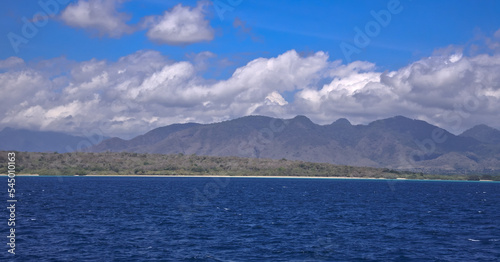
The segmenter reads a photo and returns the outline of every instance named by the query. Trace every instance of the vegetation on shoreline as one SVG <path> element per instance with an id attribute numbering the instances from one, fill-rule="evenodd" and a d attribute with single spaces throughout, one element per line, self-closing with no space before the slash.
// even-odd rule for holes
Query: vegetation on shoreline
<path id="1" fill-rule="evenodd" d="M 120 153 L 85 153 L 81 152 L 60 154 L 56 153 L 16 152 L 16 170 L 18 174 L 62 175 L 169 175 L 202 176 L 206 175 L 235 176 L 295 176 L 318 177 L 357 177 L 394 179 L 398 178 L 417 179 L 464 180 L 493 180 L 500 181 L 500 175 L 441 175 L 417 173 L 405 171 L 398 171 L 380 168 L 358 167 L 299 161 L 245 158 L 235 157 L 220 157 L 174 154 L 166 155 L 158 154 Z M 0 173 L 7 173 L 7 152 L 0 150 Z"/>

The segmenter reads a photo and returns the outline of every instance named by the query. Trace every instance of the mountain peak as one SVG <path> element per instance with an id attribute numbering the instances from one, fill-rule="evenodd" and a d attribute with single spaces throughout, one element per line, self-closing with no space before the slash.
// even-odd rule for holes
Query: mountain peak
<path id="1" fill-rule="evenodd" d="M 344 118 L 341 118 L 337 119 L 334 123 L 333 121 L 332 125 L 341 126 L 350 126 L 352 125 L 348 119 Z"/>
<path id="2" fill-rule="evenodd" d="M 483 124 L 479 124 L 465 131 L 463 133 L 473 131 L 477 132 L 492 131 L 498 131 L 498 130 L 487 125 Z"/>
<path id="3" fill-rule="evenodd" d="M 309 120 L 309 118 L 304 115 L 298 115 L 293 118 L 294 119 L 305 119 Z"/>
<path id="4" fill-rule="evenodd" d="M 473 127 L 463 132 L 460 136 L 465 137 L 470 137 L 475 139 L 481 142 L 489 143 L 493 142 L 496 143 L 500 143 L 500 131 L 484 124 L 480 124 Z"/>
<path id="5" fill-rule="evenodd" d="M 292 119 L 291 118 L 291 123 L 295 123 L 306 126 L 311 126 L 315 125 L 309 118 L 303 115 L 297 115 L 297 116 Z"/>
<path id="6" fill-rule="evenodd" d="M 401 115 L 399 115 L 389 118 L 388 118 L 384 120 L 389 120 L 398 122 L 407 121 L 411 121 L 415 120 Z"/>
<path id="7" fill-rule="evenodd" d="M 415 120 L 400 115 L 392 117 L 378 120 L 377 120 L 370 123 L 368 124 L 374 126 L 372 125 L 379 126 L 377 125 L 393 126 L 397 127 L 409 125 L 413 122 L 415 122 Z"/>
<path id="8" fill-rule="evenodd" d="M 303 115 L 299 115 L 295 116 L 292 120 L 297 121 L 301 121 L 312 122 L 309 118 Z"/>

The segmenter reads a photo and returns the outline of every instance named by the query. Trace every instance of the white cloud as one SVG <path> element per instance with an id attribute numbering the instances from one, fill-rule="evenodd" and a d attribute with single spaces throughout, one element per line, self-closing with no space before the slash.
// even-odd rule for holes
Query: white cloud
<path id="1" fill-rule="evenodd" d="M 358 123 L 365 123 L 374 119 L 396 115 L 403 115 L 427 120 L 455 132 L 459 132 L 475 124 L 482 123 L 500 127 L 498 120 L 493 117 L 495 110 L 500 110 L 499 98 L 500 82 L 500 77 L 494 72 L 500 70 L 500 55 L 480 55 L 473 57 L 466 57 L 460 54 L 449 56 L 434 56 L 417 61 L 394 72 L 377 72 L 368 66 L 364 67 L 368 72 L 362 72 L 349 66 L 340 66 L 332 70 L 332 75 L 339 75 L 343 77 L 336 77 L 328 84 L 319 89 L 309 88 L 296 93 L 296 113 L 305 112 L 318 121 L 327 122 L 338 117 L 347 117 Z"/>
<path id="2" fill-rule="evenodd" d="M 449 61 L 452 63 L 454 63 L 460 60 L 463 56 L 463 54 L 461 53 L 457 53 L 459 54 L 454 54 L 450 56 Z"/>
<path id="3" fill-rule="evenodd" d="M 15 111 L 14 109 L 17 105 L 27 101 L 26 103 L 44 103 L 47 98 L 48 100 L 50 89 L 52 84 L 50 80 L 46 79 L 40 72 L 27 68 L 26 69 L 10 71 L 11 72 L 0 73 L 0 87 L 3 93 L 1 102 L 0 103 L 0 112 L 8 112 Z M 42 85 L 46 89 L 40 88 Z"/>
<path id="4" fill-rule="evenodd" d="M 209 41 L 214 39 L 215 30 L 211 27 L 210 22 L 206 17 L 208 13 L 206 6 L 212 4 L 207 1 L 199 1 L 196 7 L 183 6 L 181 3 L 177 5 L 158 16 L 144 16 L 139 24 L 130 24 L 131 15 L 119 11 L 121 5 L 128 0 L 78 0 L 77 2 L 69 5 L 61 13 L 59 19 L 69 26 L 86 30 L 95 35 L 118 38 L 126 34 L 130 34 L 140 30 L 147 30 L 146 35 L 150 40 L 159 44 L 178 45 L 187 45 L 200 42 Z"/>
<path id="5" fill-rule="evenodd" d="M 130 137 L 158 127 L 174 123 L 191 122 L 207 123 L 235 118 L 251 114 L 261 114 L 280 117 L 289 117 L 300 114 L 306 115 L 319 124 L 330 123 L 341 117 L 346 117 L 354 123 L 364 123 L 385 117 L 400 115 L 427 120 L 455 132 L 459 132 L 476 124 L 483 123 L 499 128 L 498 114 L 500 107 L 500 54 L 484 54 L 469 56 L 458 53 L 443 53 L 419 60 L 397 70 L 381 73 L 373 63 L 358 61 L 345 65 L 338 61 L 330 61 L 327 53 L 319 52 L 303 56 L 292 50 L 275 57 L 255 59 L 240 67 L 227 79 L 216 80 L 202 78 L 203 69 L 197 64 L 216 55 L 205 51 L 191 56 L 189 61 L 172 61 L 155 51 L 140 51 L 113 61 L 92 59 L 81 63 L 60 58 L 25 64 L 21 59 L 15 57 L 0 61 L 0 87 L 6 95 L 0 104 L 0 127 L 10 126 L 62 131 L 77 133 L 99 127 L 108 136 Z M 286 101 L 283 96 L 287 92 L 295 95 L 293 100 Z"/>
<path id="6" fill-rule="evenodd" d="M 267 105 L 277 105 L 282 106 L 288 104 L 288 103 L 278 92 L 274 91 L 267 95 L 265 99 Z"/>
<path id="7" fill-rule="evenodd" d="M 77 0 L 79 1 L 68 6 L 61 12 L 60 19 L 69 26 L 86 29 L 101 36 L 107 36 L 116 38 L 125 34 L 129 34 L 135 31 L 133 27 L 127 24 L 131 17 L 127 13 L 118 12 L 117 9 L 124 0 Z"/>
<path id="8" fill-rule="evenodd" d="M 179 4 L 169 11 L 165 11 L 162 16 L 149 16 L 144 19 L 144 26 L 148 28 L 147 35 L 149 39 L 160 44 L 179 45 L 186 45 L 199 42 L 210 41 L 214 38 L 214 29 L 210 26 L 209 21 L 205 19 L 205 6 L 209 4 L 206 2 L 198 2 L 196 7 L 192 8 Z"/>
<path id="9" fill-rule="evenodd" d="M 18 57 L 10 57 L 4 60 L 0 60 L 0 70 L 5 69 L 12 69 L 20 67 L 25 65 L 25 64 L 24 60 Z"/>

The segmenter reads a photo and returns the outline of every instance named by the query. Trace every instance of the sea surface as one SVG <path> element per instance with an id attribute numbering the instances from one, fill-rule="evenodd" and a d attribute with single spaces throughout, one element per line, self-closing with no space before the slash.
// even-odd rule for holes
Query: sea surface
<path id="1" fill-rule="evenodd" d="M 125 177 L 17 177 L 16 242 L 16 256 L 9 255 L 5 243 L 0 253 L 0 261 L 500 261 L 500 183 L 484 182 L 314 179 L 262 178 L 147 178 Z M 7 212 L 4 207 L 2 234 L 7 235 Z"/>

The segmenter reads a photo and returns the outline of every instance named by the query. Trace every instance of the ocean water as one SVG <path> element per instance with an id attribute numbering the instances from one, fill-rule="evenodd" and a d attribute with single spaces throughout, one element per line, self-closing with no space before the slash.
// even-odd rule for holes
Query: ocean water
<path id="1" fill-rule="evenodd" d="M 407 181 L 316 179 L 249 178 L 145 178 L 123 177 L 17 177 L 16 256 L 9 255 L 6 244 L 0 254 L 0 261 L 500 261 L 500 183 L 484 182 Z M 2 232 L 7 235 L 6 221 L 8 215 L 4 208 Z"/>

